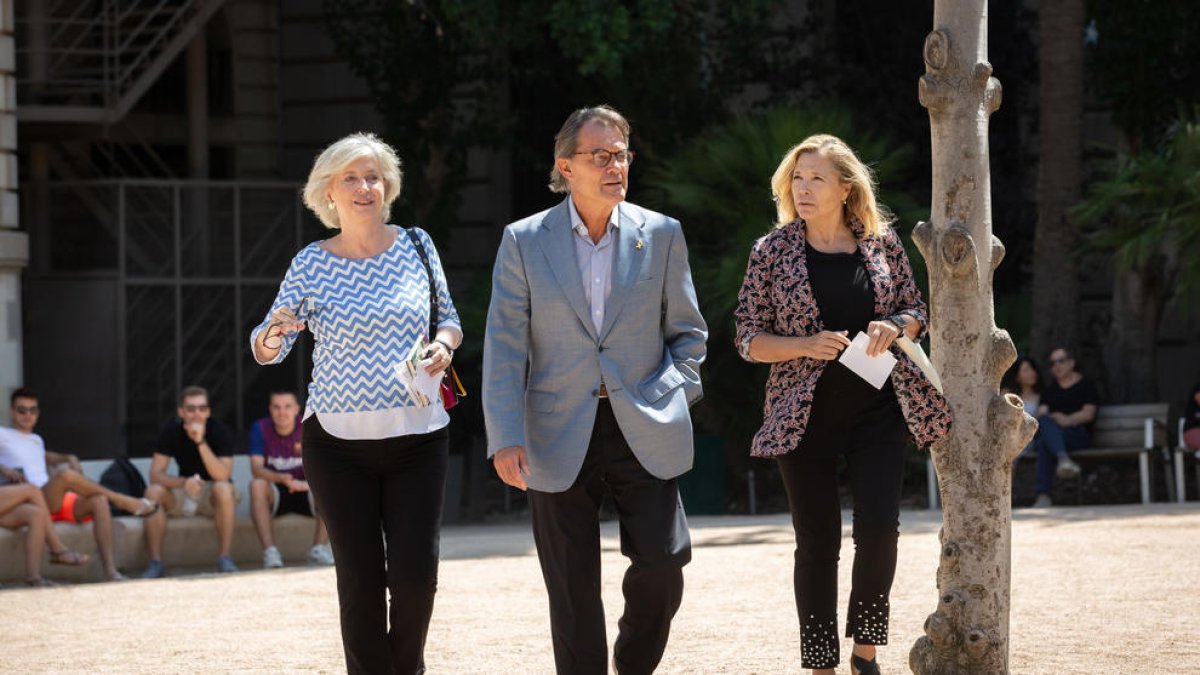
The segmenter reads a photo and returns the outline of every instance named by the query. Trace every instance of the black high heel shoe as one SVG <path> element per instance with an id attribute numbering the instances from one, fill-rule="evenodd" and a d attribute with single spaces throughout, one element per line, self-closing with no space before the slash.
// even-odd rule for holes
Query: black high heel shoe
<path id="1" fill-rule="evenodd" d="M 852 654 L 851 657 L 852 672 L 857 673 L 857 675 L 882 675 L 877 662 L 873 657 L 870 661 L 856 655 Z"/>

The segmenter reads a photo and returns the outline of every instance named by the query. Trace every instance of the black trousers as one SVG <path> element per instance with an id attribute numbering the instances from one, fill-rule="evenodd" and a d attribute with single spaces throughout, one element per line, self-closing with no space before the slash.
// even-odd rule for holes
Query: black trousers
<path id="1" fill-rule="evenodd" d="M 838 478 L 838 456 L 844 457 L 853 500 L 853 536 L 855 552 L 845 635 L 859 644 L 886 645 L 889 617 L 889 596 L 895 571 L 899 521 L 899 506 L 907 444 L 907 430 L 899 405 L 889 388 L 859 405 L 842 397 L 820 399 L 822 389 L 819 382 L 808 427 L 798 447 L 778 460 L 789 502 L 796 538 L 794 592 L 801 629 L 801 668 L 821 669 L 837 667 L 840 658 L 837 625 L 838 562 L 842 536 Z"/>
<path id="2" fill-rule="evenodd" d="M 557 672 L 562 675 L 604 675 L 607 671 L 607 642 L 600 579 L 599 511 L 605 491 L 610 495 L 619 517 L 621 552 L 631 560 L 622 584 L 625 605 L 614 650 L 614 664 L 619 674 L 652 673 L 659 664 L 668 640 L 671 620 L 680 606 L 683 588 L 682 567 L 691 560 L 690 536 L 676 480 L 659 480 L 644 469 L 627 444 L 607 400 L 601 399 L 586 458 L 575 483 L 567 490 L 558 494 L 528 490 L 534 537 L 549 598 L 553 647 Z"/>
<path id="3" fill-rule="evenodd" d="M 304 421 L 302 436 L 305 473 L 327 528 L 335 560 L 343 644 L 348 673 L 405 675 L 424 672 L 423 654 L 437 583 L 439 536 L 448 460 L 448 434 L 445 428 L 430 433 L 374 440 L 344 440 L 332 436 L 322 428 L 315 414 Z"/>

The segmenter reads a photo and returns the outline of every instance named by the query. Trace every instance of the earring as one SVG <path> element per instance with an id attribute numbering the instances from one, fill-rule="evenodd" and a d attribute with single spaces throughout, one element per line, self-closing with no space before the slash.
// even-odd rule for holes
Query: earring
<path id="1" fill-rule="evenodd" d="M 336 209 L 336 205 L 334 201 L 331 198 L 327 203 L 327 208 L 332 211 Z"/>

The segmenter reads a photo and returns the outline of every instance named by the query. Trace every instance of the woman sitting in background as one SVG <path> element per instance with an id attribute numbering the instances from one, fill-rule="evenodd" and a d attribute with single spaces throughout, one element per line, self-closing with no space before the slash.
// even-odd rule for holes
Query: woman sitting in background
<path id="1" fill-rule="evenodd" d="M 1031 357 L 1022 354 L 1003 376 L 1001 382 L 1001 388 L 1003 392 L 1017 394 L 1022 400 L 1026 414 L 1036 417 L 1042 388 L 1041 371 Z"/>

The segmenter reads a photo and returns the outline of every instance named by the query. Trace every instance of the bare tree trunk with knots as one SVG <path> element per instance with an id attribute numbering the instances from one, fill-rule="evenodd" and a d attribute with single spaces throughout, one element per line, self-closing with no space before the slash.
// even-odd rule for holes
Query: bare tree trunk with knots
<path id="1" fill-rule="evenodd" d="M 1000 377 L 1017 356 L 1009 335 L 995 326 L 992 277 L 1005 252 L 1001 242 L 992 234 L 988 134 L 989 116 L 1000 106 L 1001 88 L 987 60 L 987 0 L 935 0 L 934 29 L 926 38 L 923 55 L 927 70 L 919 83 L 919 99 L 930 115 L 933 166 L 931 220 L 918 225 L 913 235 L 929 269 L 932 359 L 941 376 L 955 418 L 951 434 L 932 448 L 944 508 L 939 568 L 937 609 L 926 619 L 925 634 L 910 650 L 910 667 L 916 675 L 997 674 L 1008 673 L 1011 535 L 1011 461 L 1036 431 L 1036 421 L 1024 413 L 1020 399 L 999 393 Z"/>

